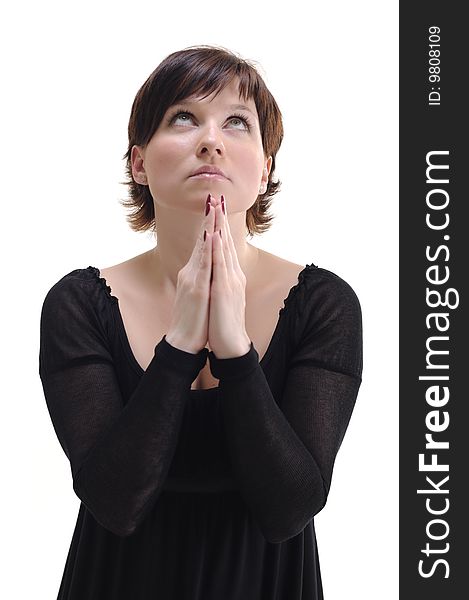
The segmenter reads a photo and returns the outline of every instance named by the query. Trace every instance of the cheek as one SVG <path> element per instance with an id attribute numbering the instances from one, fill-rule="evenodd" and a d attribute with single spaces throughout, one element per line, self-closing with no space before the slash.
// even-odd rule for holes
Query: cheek
<path id="1" fill-rule="evenodd" d="M 174 173 L 174 169 L 183 159 L 187 151 L 187 144 L 182 141 L 178 141 L 161 138 L 149 149 L 147 156 L 147 168 L 158 177 L 167 177 Z"/>
<path id="2" fill-rule="evenodd" d="M 239 164 L 241 165 L 243 172 L 245 184 L 250 187 L 253 186 L 258 188 L 261 179 L 264 161 L 263 152 L 253 148 L 252 148 L 247 150 L 240 155 Z"/>

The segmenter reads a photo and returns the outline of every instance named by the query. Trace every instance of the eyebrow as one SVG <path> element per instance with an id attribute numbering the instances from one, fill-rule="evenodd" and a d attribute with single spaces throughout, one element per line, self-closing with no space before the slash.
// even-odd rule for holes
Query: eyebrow
<path id="1" fill-rule="evenodd" d="M 241 104 L 233 104 L 226 107 L 230 110 L 244 110 L 249 112 L 254 116 L 256 116 L 254 112 L 249 108 L 245 105 Z M 192 101 L 185 100 L 178 102 L 173 106 L 185 106 L 196 103 L 195 104 L 199 103 L 196 101 Z"/>
<path id="2" fill-rule="evenodd" d="M 231 105 L 228 107 L 232 110 L 245 110 L 249 112 L 254 115 L 253 111 L 246 106 L 247 105 L 239 104 L 233 104 L 235 105 Z"/>

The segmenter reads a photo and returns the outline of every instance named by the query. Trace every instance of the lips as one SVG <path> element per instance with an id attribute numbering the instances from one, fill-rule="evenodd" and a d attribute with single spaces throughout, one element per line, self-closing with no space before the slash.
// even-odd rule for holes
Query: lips
<path id="1" fill-rule="evenodd" d="M 199 168 L 191 173 L 190 177 L 199 176 L 204 176 L 204 175 L 208 177 L 212 176 L 216 176 L 224 178 L 227 178 L 225 174 L 222 170 L 217 167 L 210 165 L 204 165 Z"/>

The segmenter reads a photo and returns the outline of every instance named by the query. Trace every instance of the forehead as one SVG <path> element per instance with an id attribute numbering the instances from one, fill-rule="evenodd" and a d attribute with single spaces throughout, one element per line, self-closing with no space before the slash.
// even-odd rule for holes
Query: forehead
<path id="1" fill-rule="evenodd" d="M 256 105 L 253 98 L 246 98 L 241 95 L 239 89 L 239 82 L 238 78 L 234 78 L 233 80 L 221 88 L 220 89 L 205 93 L 195 93 L 180 99 L 173 104 L 195 103 L 229 105 L 231 109 L 241 109 L 246 108 L 257 114 Z"/>

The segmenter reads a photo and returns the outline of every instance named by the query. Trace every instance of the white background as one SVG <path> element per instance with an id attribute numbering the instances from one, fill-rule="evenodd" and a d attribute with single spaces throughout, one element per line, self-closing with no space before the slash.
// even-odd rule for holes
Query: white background
<path id="1" fill-rule="evenodd" d="M 328 503 L 315 519 L 325 600 L 393 600 L 398 597 L 397 362 L 397 217 L 397 57 L 397 3 L 364 1 L 308 2 L 173 2 L 72 2 L 16 2 L 0 15 L 2 75 L 1 143 L 2 187 L 2 416 L 1 422 L 2 516 L 1 543 L 3 552 L 0 597 L 10 600 L 50 600 L 56 597 L 80 503 L 73 490 L 69 464 L 58 443 L 47 410 L 38 373 L 39 319 L 44 294 L 60 277 L 78 267 L 107 267 L 151 248 L 150 235 L 131 233 L 119 202 L 126 192 L 122 157 L 127 147 L 127 124 L 133 99 L 140 85 L 167 54 L 194 44 L 222 45 L 257 63 L 284 116 L 285 140 L 278 156 L 277 173 L 284 185 L 274 201 L 275 223 L 268 233 L 251 241 L 260 247 L 301 265 L 313 262 L 338 274 L 352 285 L 361 301 L 364 327 L 364 378 L 350 425 L 337 458 Z"/>

